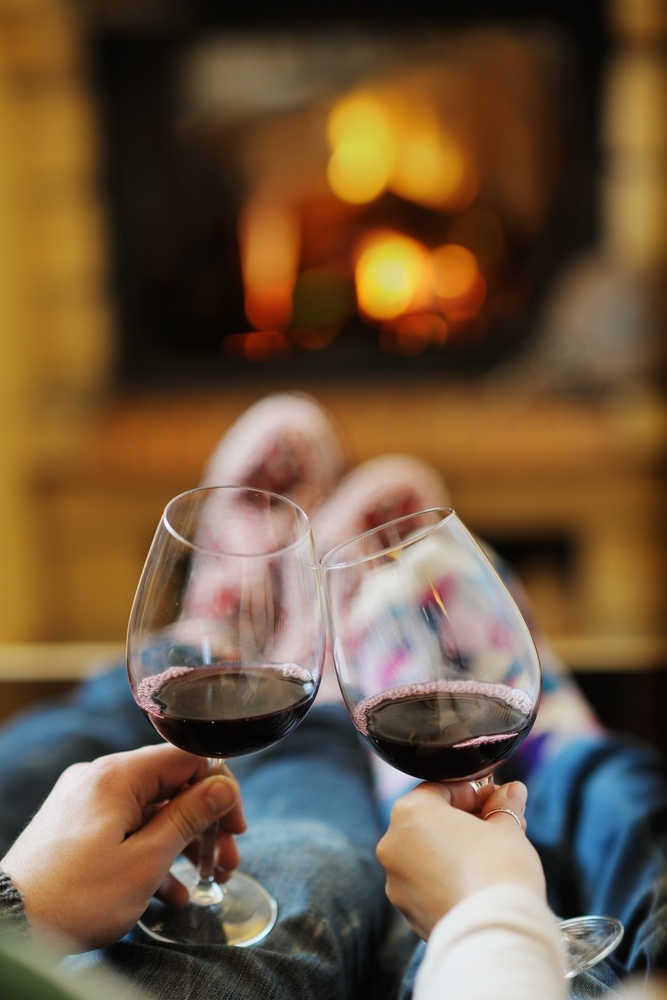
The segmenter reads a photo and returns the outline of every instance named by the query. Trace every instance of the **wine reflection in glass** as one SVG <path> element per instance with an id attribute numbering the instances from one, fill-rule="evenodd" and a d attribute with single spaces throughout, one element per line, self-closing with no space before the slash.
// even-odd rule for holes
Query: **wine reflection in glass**
<path id="1" fill-rule="evenodd" d="M 225 759 L 261 750 L 283 739 L 298 725 L 312 705 L 320 683 L 326 637 L 320 579 L 309 521 L 303 511 L 289 500 L 265 490 L 226 486 L 195 489 L 174 498 L 165 508 L 146 559 L 130 615 L 127 640 L 128 679 L 135 701 L 163 739 L 192 753 L 208 758 L 212 769 Z M 276 921 L 277 903 L 259 882 L 237 871 L 221 886 L 214 878 L 217 829 L 216 824 L 202 837 L 199 864 L 196 870 L 183 856 L 172 871 L 190 890 L 190 901 L 184 912 L 153 901 L 139 925 L 147 934 L 161 941 L 250 945 L 264 938 Z"/>
<path id="2" fill-rule="evenodd" d="M 495 770 L 518 750 L 535 722 L 541 694 L 541 669 L 534 642 L 519 609 L 485 553 L 451 508 L 439 508 L 402 516 L 335 547 L 321 559 L 336 673 L 346 706 L 360 735 L 379 757 L 401 771 L 421 780 L 490 782 Z M 568 951 L 568 977 L 597 963 L 618 944 L 623 927 L 613 918 L 592 916 L 560 923 Z"/>

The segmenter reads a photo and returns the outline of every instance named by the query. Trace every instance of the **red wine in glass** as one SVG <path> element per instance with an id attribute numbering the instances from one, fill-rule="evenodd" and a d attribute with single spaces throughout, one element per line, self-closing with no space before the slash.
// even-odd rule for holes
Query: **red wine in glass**
<path id="1" fill-rule="evenodd" d="M 352 719 L 359 733 L 380 757 L 399 770 L 423 780 L 478 780 L 493 771 L 517 750 L 532 727 L 536 712 L 535 704 L 523 691 L 503 685 L 469 681 L 444 680 L 402 686 L 362 700 L 353 710 Z"/>
<path id="2" fill-rule="evenodd" d="M 282 739 L 292 732 L 309 710 L 314 700 L 317 687 L 309 672 L 296 664 L 274 666 L 269 664 L 256 665 L 232 663 L 199 667 L 173 666 L 158 674 L 143 679 L 137 686 L 136 701 L 156 730 L 167 741 L 191 753 L 212 758 L 228 758 L 261 750 Z"/>

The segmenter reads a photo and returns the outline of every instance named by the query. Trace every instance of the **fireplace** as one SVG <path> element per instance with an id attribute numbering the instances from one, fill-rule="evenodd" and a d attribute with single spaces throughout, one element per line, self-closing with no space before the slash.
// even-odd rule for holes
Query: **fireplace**
<path id="1" fill-rule="evenodd" d="M 418 8 L 383 20 L 323 7 L 316 19 L 297 7 L 279 23 L 251 5 L 234 16 L 215 14 L 211 3 L 164 3 L 91 5 L 88 26 L 90 63 L 102 135 L 102 185 L 108 211 L 117 333 L 117 380 L 120 385 L 288 383 L 404 377 L 473 377 L 515 358 L 528 346 L 545 293 L 568 257 L 595 236 L 598 78 L 605 44 L 602 4 L 592 3 L 572 14 L 560 4 L 507 4 L 500 22 L 493 4 L 470 3 L 465 14 L 427 15 Z"/>

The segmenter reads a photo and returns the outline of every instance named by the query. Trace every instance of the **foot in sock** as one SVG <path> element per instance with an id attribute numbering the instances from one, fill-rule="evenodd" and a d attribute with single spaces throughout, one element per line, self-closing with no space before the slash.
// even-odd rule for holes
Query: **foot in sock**
<path id="1" fill-rule="evenodd" d="M 202 475 L 201 486 L 240 486 L 271 491 L 287 498 L 311 515 L 333 491 L 348 467 L 348 447 L 338 426 L 329 412 L 312 397 L 302 393 L 285 392 L 266 396 L 246 410 L 226 432 L 211 455 Z M 238 508 L 221 491 L 208 495 L 199 515 L 198 543 L 202 549 L 193 568 L 184 607 L 184 615 L 189 621 L 233 618 L 241 597 L 255 600 L 257 627 L 267 613 L 260 558 L 256 563 L 257 580 L 252 579 L 254 561 L 234 559 L 232 553 L 259 554 L 274 551 L 281 546 L 280 526 L 276 520 L 261 517 L 261 499 L 250 494 L 234 500 Z M 221 558 L 224 551 L 230 555 L 228 559 Z M 284 526 L 288 536 L 291 523 Z M 294 561 L 294 573 L 298 568 L 298 560 Z"/>
<path id="2" fill-rule="evenodd" d="M 318 555 L 322 557 L 328 550 L 364 531 L 403 515 L 434 507 L 449 505 L 449 493 L 442 478 L 434 468 L 416 457 L 398 453 L 382 455 L 364 462 L 345 476 L 336 489 L 313 517 L 313 528 Z"/>
<path id="3" fill-rule="evenodd" d="M 240 485 L 269 490 L 289 498 L 311 516 L 335 488 L 349 466 L 349 450 L 341 431 L 331 414 L 312 397 L 302 393 L 291 392 L 268 395 L 248 408 L 223 436 L 204 469 L 201 485 Z"/>

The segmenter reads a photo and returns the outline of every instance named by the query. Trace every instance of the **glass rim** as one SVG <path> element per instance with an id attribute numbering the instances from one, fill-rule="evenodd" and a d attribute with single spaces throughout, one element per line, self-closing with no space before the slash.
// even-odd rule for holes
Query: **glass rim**
<path id="1" fill-rule="evenodd" d="M 455 510 L 452 506 L 437 506 L 423 509 L 399 516 L 362 532 L 329 549 L 319 560 L 320 566 L 325 572 L 354 566 L 385 556 L 400 546 L 396 544 L 388 545 L 381 549 L 349 559 L 340 561 L 332 561 L 336 555 L 346 548 L 391 527 L 428 514 L 441 514 L 438 520 L 417 531 L 406 540 L 410 545 L 420 540 L 452 518 L 459 520 Z"/>
<path id="2" fill-rule="evenodd" d="M 171 536 L 190 550 L 213 556 L 249 559 L 263 559 L 285 553 L 297 548 L 308 540 L 314 549 L 312 526 L 308 515 L 298 504 L 286 497 L 273 491 L 257 487 L 229 484 L 209 486 L 198 486 L 182 492 L 171 498 L 163 508 L 160 522 Z M 252 493 L 269 499 L 278 501 L 293 512 L 302 525 L 302 531 L 298 536 L 287 544 L 263 551 L 249 552 L 224 548 L 215 548 L 197 543 L 180 532 L 170 521 L 170 510 L 183 501 L 198 494 L 213 494 L 222 492 L 235 493 Z"/>

